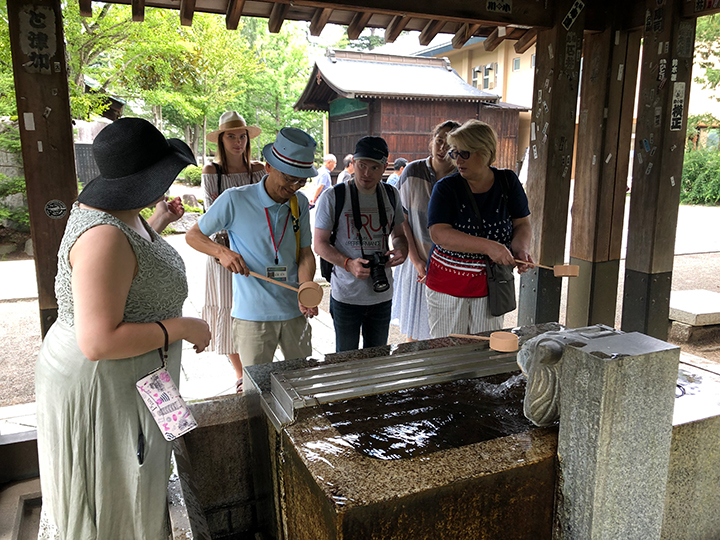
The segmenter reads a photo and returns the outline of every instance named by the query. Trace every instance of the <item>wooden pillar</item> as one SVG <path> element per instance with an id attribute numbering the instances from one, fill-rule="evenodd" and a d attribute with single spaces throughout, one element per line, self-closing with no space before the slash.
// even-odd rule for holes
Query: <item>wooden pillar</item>
<path id="1" fill-rule="evenodd" d="M 536 67 L 533 100 L 527 193 L 530 207 L 533 232 L 531 252 L 536 262 L 550 266 L 563 263 L 567 222 L 580 63 L 585 17 L 584 4 L 562 0 L 555 3 L 555 24 L 553 28 L 538 33 L 536 48 Z M 522 275 L 518 317 L 519 324 L 533 324 L 558 320 L 560 307 L 561 279 L 554 277 L 552 271 L 537 268 Z"/>
<path id="2" fill-rule="evenodd" d="M 630 32 L 618 30 L 620 24 L 610 24 L 604 32 L 587 35 L 585 39 L 576 160 L 574 193 L 572 209 L 571 263 L 580 266 L 580 277 L 569 280 L 566 323 L 570 327 L 582 327 L 600 323 L 614 328 L 627 181 L 641 32 L 637 30 Z"/>
<path id="3" fill-rule="evenodd" d="M 42 331 L 44 335 L 57 317 L 57 305 L 54 293 L 54 280 L 57 268 L 57 253 L 71 206 L 77 197 L 77 179 L 75 167 L 62 18 L 59 0 L 8 0 L 8 15 L 19 124 L 37 278 Z"/>
<path id="4" fill-rule="evenodd" d="M 681 19 L 684 0 L 668 0 L 659 6 L 657 0 L 647 0 L 643 40 L 643 53 L 640 74 L 640 90 L 634 156 L 622 319 L 622 330 L 642 332 L 662 340 L 667 338 L 670 293 L 687 118 L 695 35 L 695 19 Z"/>

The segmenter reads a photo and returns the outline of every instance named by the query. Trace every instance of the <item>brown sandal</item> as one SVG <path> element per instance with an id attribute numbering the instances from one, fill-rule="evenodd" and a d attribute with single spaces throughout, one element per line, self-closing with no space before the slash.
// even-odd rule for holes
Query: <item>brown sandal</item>
<path id="1" fill-rule="evenodd" d="M 243 393 L 243 379 L 242 377 L 236 381 L 236 393 L 241 394 L 239 393 Z"/>

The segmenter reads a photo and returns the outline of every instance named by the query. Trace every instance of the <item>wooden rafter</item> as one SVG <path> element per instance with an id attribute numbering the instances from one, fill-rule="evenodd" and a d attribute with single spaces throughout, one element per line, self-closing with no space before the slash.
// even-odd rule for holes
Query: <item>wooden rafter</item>
<path id="1" fill-rule="evenodd" d="M 269 19 L 268 24 L 268 28 L 270 33 L 279 33 L 283 23 L 290 8 L 289 4 L 274 3 Z"/>
<path id="2" fill-rule="evenodd" d="M 92 0 L 79 0 L 79 11 L 81 16 L 88 17 L 92 16 Z"/>
<path id="3" fill-rule="evenodd" d="M 145 7 L 145 0 L 132 0 L 131 4 L 132 8 L 132 20 L 138 22 L 144 21 Z"/>
<path id="4" fill-rule="evenodd" d="M 456 33 L 452 40 L 452 45 L 454 49 L 458 49 L 462 48 L 473 35 L 480 29 L 481 25 L 480 24 L 476 24 L 464 23 Z"/>
<path id="5" fill-rule="evenodd" d="M 238 28 L 239 22 L 245 2 L 245 0 L 229 0 L 227 9 L 226 14 L 226 28 L 229 30 L 235 30 Z"/>
<path id="6" fill-rule="evenodd" d="M 430 20 L 421 32 L 419 37 L 419 41 L 422 46 L 426 46 L 433 40 L 440 30 L 444 25 L 446 21 L 442 20 Z"/>
<path id="7" fill-rule="evenodd" d="M 194 14 L 196 1 L 194 0 L 180 0 L 180 15 L 181 25 L 186 26 L 191 26 Z"/>
<path id="8" fill-rule="evenodd" d="M 483 43 L 485 51 L 492 52 L 505 40 L 507 35 L 507 31 L 505 27 L 497 27 Z"/>
<path id="9" fill-rule="evenodd" d="M 367 11 L 365 12 L 360 12 L 356 13 L 351 22 L 348 26 L 347 33 L 349 40 L 357 40 L 369 21 L 373 12 Z"/>
<path id="10" fill-rule="evenodd" d="M 384 37 L 386 43 L 393 43 L 405 28 L 410 20 L 410 17 L 402 15 L 396 15 L 387 26 Z"/>
<path id="11" fill-rule="evenodd" d="M 319 36 L 327 23 L 329 18 L 333 12 L 333 8 L 327 8 L 321 9 L 319 8 L 314 11 L 310 25 L 310 31 L 311 35 L 315 36 Z"/>
<path id="12" fill-rule="evenodd" d="M 536 43 L 537 39 L 537 30 L 531 29 L 525 32 L 517 41 L 514 46 L 515 53 L 522 54 L 525 52 Z"/>

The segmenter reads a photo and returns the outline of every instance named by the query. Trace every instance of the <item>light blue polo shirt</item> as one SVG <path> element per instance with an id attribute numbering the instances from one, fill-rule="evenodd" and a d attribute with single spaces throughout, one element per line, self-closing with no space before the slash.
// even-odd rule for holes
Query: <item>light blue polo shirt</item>
<path id="1" fill-rule="evenodd" d="M 201 232 L 207 236 L 226 228 L 229 234 L 231 249 L 241 255 L 249 269 L 262 275 L 266 275 L 266 267 L 274 266 L 275 252 L 266 214 L 267 210 L 278 250 L 278 264 L 288 268 L 288 285 L 298 286 L 298 267 L 296 257 L 296 239 L 294 231 L 289 201 L 282 204 L 276 203 L 265 190 L 266 175 L 259 183 L 226 189 L 198 221 Z M 301 316 L 296 293 L 254 277 L 233 274 L 233 301 L 232 316 L 239 319 L 254 321 L 285 321 Z M 309 204 L 304 194 L 298 192 L 300 235 L 300 247 L 311 246 L 311 234 L 309 220 Z M 287 227 L 281 243 L 280 238 L 287 218 Z"/>

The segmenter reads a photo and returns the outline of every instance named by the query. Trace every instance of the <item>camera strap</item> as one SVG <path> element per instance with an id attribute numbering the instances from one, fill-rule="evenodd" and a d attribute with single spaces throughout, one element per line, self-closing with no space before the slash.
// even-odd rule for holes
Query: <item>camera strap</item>
<path id="1" fill-rule="evenodd" d="M 362 226 L 361 217 L 359 206 L 359 197 L 357 188 L 353 179 L 349 184 L 354 225 L 356 229 L 361 252 L 363 258 L 366 259 L 362 244 L 361 230 Z M 380 189 L 380 183 L 376 188 L 377 205 L 381 227 L 383 232 L 383 238 L 386 248 L 388 244 L 387 240 L 388 234 L 386 230 L 388 224 L 384 201 Z"/>

